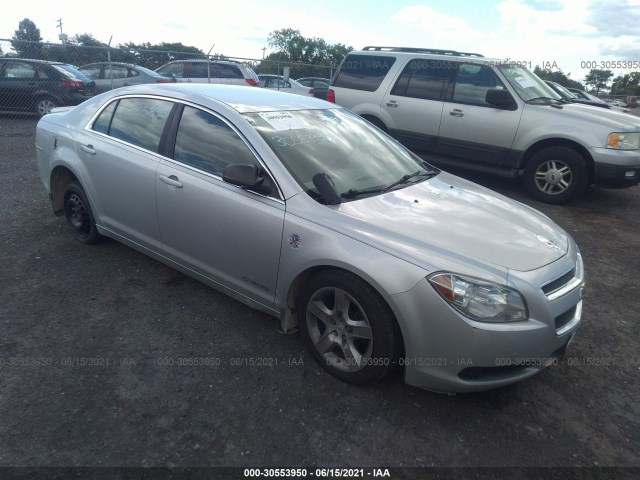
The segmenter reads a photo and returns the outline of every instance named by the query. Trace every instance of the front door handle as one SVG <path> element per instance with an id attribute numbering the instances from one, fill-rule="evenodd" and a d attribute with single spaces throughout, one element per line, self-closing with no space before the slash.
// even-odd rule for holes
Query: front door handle
<path id="1" fill-rule="evenodd" d="M 398 105 L 397 101 L 393 100 L 391 100 L 386 103 L 386 105 L 389 107 L 397 107 Z"/>
<path id="2" fill-rule="evenodd" d="M 181 188 L 184 186 L 183 185 L 175 175 L 172 175 L 168 177 L 166 176 L 160 175 L 159 178 L 162 182 L 167 184 L 176 188 Z"/>
<path id="3" fill-rule="evenodd" d="M 90 145 L 81 145 L 81 149 L 85 152 L 91 155 L 95 155 L 96 154 L 96 150 L 94 149 L 93 145 L 89 144 Z"/>
<path id="4" fill-rule="evenodd" d="M 449 112 L 449 114 L 452 116 L 458 117 L 462 117 L 464 116 L 464 112 L 462 110 L 458 109 L 454 109 Z"/>

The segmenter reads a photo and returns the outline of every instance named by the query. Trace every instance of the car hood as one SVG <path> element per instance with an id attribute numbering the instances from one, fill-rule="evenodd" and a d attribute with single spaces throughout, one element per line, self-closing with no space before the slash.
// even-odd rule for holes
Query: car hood
<path id="1" fill-rule="evenodd" d="M 581 103 L 570 103 L 561 105 L 564 114 L 563 123 L 572 121 L 565 116 L 572 116 L 577 119 L 594 123 L 600 126 L 605 125 L 611 126 L 611 131 L 638 131 L 640 128 L 640 118 L 609 108 L 600 108 L 593 105 L 589 105 Z M 555 107 L 545 107 L 549 109 Z"/>
<path id="2" fill-rule="evenodd" d="M 567 253 L 569 245 L 568 235 L 547 217 L 533 209 L 473 183 L 443 172 L 432 179 L 398 190 L 341 204 L 336 211 L 347 217 L 342 226 L 352 229 L 349 235 L 426 268 L 433 264 L 434 256 L 444 256 L 453 260 L 474 259 L 512 270 L 527 271 L 542 267 L 558 259 Z"/>

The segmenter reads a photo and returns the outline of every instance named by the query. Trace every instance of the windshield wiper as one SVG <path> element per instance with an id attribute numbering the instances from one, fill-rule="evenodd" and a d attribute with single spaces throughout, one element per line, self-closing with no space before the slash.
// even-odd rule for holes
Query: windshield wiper
<path id="1" fill-rule="evenodd" d="M 424 172 L 422 171 L 413 172 L 415 173 L 405 175 L 398 180 L 384 187 L 380 187 L 360 190 L 356 189 L 351 189 L 339 195 L 343 198 L 354 198 L 361 195 L 373 194 L 386 192 L 399 185 L 407 183 L 411 179 L 417 177 L 432 177 L 438 174 L 438 171 L 429 171 Z"/>

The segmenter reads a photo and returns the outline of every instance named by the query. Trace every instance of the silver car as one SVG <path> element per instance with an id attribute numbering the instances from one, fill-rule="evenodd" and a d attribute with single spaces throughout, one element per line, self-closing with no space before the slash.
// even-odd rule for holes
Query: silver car
<path id="1" fill-rule="evenodd" d="M 133 85 L 148 83 L 168 83 L 173 82 L 173 79 L 160 75 L 154 71 L 138 65 L 133 64 L 110 62 L 98 62 L 79 67 L 80 71 L 96 83 L 96 91 L 100 93 L 116 88 Z"/>
<path id="2" fill-rule="evenodd" d="M 88 245 L 109 236 L 279 319 L 284 332 L 300 330 L 313 356 L 324 369 L 344 381 L 359 384 L 375 382 L 399 366 L 407 383 L 439 392 L 462 392 L 494 388 L 524 379 L 559 361 L 580 323 L 584 272 L 579 250 L 572 238 L 543 214 L 477 185 L 432 167 L 368 122 L 342 108 L 314 98 L 243 87 L 196 84 L 169 84 L 128 87 L 103 94 L 73 108 L 61 109 L 39 120 L 36 137 L 39 172 L 56 214 L 65 215 L 76 239 Z"/>

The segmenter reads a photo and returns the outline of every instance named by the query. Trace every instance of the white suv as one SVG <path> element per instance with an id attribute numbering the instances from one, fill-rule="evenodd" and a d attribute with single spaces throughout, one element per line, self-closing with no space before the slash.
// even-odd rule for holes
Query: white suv
<path id="1" fill-rule="evenodd" d="M 258 79 L 257 75 L 252 68 L 242 63 L 228 60 L 221 60 L 192 59 L 188 60 L 176 60 L 168 63 L 154 70 L 160 75 L 174 79 L 176 82 L 207 83 L 258 86 Z"/>
<path id="2" fill-rule="evenodd" d="M 523 66 L 511 62 L 485 58 L 478 54 L 452 51 L 389 47 L 365 47 L 362 51 L 352 52 L 345 57 L 337 72 L 328 98 L 362 116 L 434 164 L 475 170 L 513 178 L 522 177 L 527 190 L 538 200 L 560 205 L 578 196 L 591 184 L 617 188 L 637 185 L 640 180 L 640 118 L 629 115 L 578 104 L 567 103 L 538 77 Z"/>

